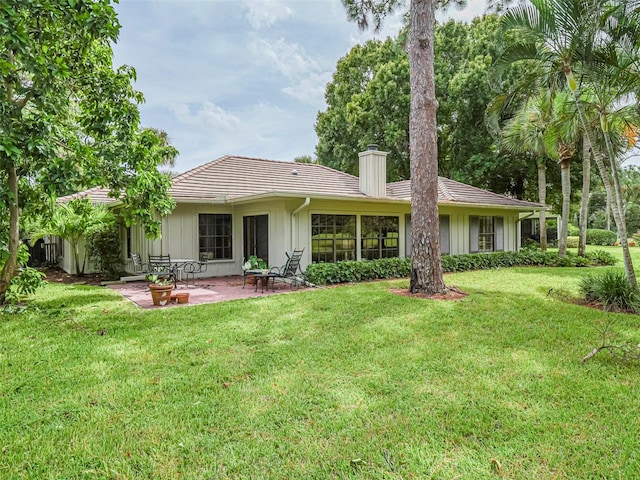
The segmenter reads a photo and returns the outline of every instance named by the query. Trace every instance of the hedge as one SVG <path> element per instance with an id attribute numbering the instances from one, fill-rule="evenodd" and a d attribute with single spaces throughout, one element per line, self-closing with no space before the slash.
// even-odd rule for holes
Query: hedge
<path id="1" fill-rule="evenodd" d="M 523 249 L 519 252 L 506 252 L 452 255 L 442 256 L 442 263 L 443 272 L 457 272 L 520 266 L 554 266 L 573 267 L 611 265 L 615 264 L 616 260 L 612 255 L 604 251 L 589 252 L 586 257 L 579 257 L 573 254 L 568 254 L 563 258 L 559 258 L 557 253 L 543 252 L 538 249 Z M 342 283 L 394 278 L 404 278 L 409 276 L 411 266 L 409 258 L 400 258 L 396 257 L 367 261 L 345 261 L 333 263 L 315 263 L 308 266 L 305 272 L 308 281 L 315 285 L 337 284 Z"/>
<path id="2" fill-rule="evenodd" d="M 603 229 L 587 229 L 586 234 L 586 242 L 588 245 L 613 246 L 617 239 L 617 234 L 609 230 Z"/>

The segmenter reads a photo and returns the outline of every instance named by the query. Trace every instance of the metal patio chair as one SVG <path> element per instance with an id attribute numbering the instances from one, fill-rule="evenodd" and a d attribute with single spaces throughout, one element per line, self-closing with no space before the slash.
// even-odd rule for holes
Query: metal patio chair
<path id="1" fill-rule="evenodd" d="M 306 285 L 307 281 L 300 265 L 301 259 L 305 248 L 299 250 L 297 249 L 290 253 L 286 252 L 288 258 L 286 264 L 281 267 L 272 267 L 267 274 L 274 276 L 274 280 L 279 279 L 286 283 L 290 283 L 294 289 L 301 285 Z"/>

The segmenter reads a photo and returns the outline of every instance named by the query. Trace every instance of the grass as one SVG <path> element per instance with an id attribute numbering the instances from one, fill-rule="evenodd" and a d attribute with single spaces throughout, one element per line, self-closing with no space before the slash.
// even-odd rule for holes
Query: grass
<path id="1" fill-rule="evenodd" d="M 638 316 L 605 313 L 548 297 L 549 289 L 577 295 L 579 276 L 597 269 L 519 268 L 449 275 L 446 281 L 470 293 L 459 302 L 426 301 L 393 294 L 390 289 L 408 286 L 406 281 L 378 282 L 217 304 L 149 311 L 138 310 L 112 292 L 95 287 L 50 285 L 32 301 L 40 310 L 0 319 L 0 479 L 276 478 L 280 479 L 375 478 L 396 479 L 457 478 L 634 478 L 640 476 L 639 431 L 640 374 L 636 366 L 619 364 L 603 353 L 581 366 L 579 360 L 598 344 L 600 330 L 612 318 L 622 338 L 638 338 Z"/>

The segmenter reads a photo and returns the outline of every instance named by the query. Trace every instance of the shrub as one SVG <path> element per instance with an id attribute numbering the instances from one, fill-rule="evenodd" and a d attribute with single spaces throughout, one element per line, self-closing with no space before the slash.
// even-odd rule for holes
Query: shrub
<path id="1" fill-rule="evenodd" d="M 570 248 L 577 248 L 578 246 L 579 240 L 579 236 L 568 236 L 567 239 L 567 247 Z"/>
<path id="2" fill-rule="evenodd" d="M 576 226 L 572 224 L 568 224 L 568 235 L 571 236 L 579 236 L 579 227 Z"/>
<path id="3" fill-rule="evenodd" d="M 617 263 L 617 259 L 610 253 L 606 251 L 601 250 L 597 250 L 592 252 L 587 252 L 587 256 L 591 261 L 593 265 L 608 266 L 614 265 Z"/>
<path id="4" fill-rule="evenodd" d="M 30 267 L 20 267 L 18 275 L 11 279 L 8 290 L 6 292 L 6 299 L 7 303 L 14 304 L 18 302 L 21 296 L 31 294 L 35 292 L 35 290 L 43 286 L 45 274 L 40 271 Z"/>
<path id="5" fill-rule="evenodd" d="M 611 246 L 616 242 L 617 238 L 617 234 L 609 230 L 603 229 L 588 229 L 586 233 L 586 243 L 590 245 Z"/>
<path id="6" fill-rule="evenodd" d="M 610 253 L 601 251 L 592 252 L 585 257 L 570 254 L 563 258 L 559 258 L 557 253 L 545 252 L 532 247 L 524 248 L 519 252 L 505 252 L 470 254 L 451 255 L 443 256 L 441 260 L 443 272 L 460 272 L 473 270 L 490 269 L 518 266 L 561 266 L 574 267 L 604 265 L 613 265 L 616 260 Z M 409 258 L 387 258 L 378 260 L 348 261 L 332 263 L 315 263 L 308 266 L 305 272 L 306 277 L 310 282 L 318 285 L 333 284 L 392 278 L 404 278 L 410 275 L 411 266 Z"/>
<path id="7" fill-rule="evenodd" d="M 121 251 L 121 241 L 118 227 L 116 221 L 108 221 L 95 225 L 87 235 L 87 247 L 90 259 L 95 262 L 97 269 L 108 279 L 118 279 L 123 270 Z"/>
<path id="8" fill-rule="evenodd" d="M 640 312 L 640 296 L 637 290 L 633 289 L 627 280 L 624 272 L 611 270 L 604 273 L 586 276 L 581 279 L 579 286 L 587 301 L 596 302 L 602 305 L 605 310 L 609 311 Z"/>

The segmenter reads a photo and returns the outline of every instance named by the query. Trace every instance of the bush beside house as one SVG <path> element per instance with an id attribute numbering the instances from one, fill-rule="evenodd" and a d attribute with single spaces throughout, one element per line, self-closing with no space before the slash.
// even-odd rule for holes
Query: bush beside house
<path id="1" fill-rule="evenodd" d="M 521 266 L 553 266 L 574 267 L 612 265 L 617 261 L 612 255 L 604 251 L 596 251 L 588 253 L 586 258 L 571 254 L 559 259 L 557 253 L 543 252 L 537 249 L 523 249 L 518 252 L 507 252 L 449 255 L 442 257 L 442 267 L 444 272 L 455 272 Z M 318 285 L 334 284 L 372 280 L 409 277 L 410 271 L 410 258 L 386 258 L 369 261 L 347 261 L 332 263 L 315 263 L 308 266 L 305 272 L 307 279 L 312 283 Z"/>

